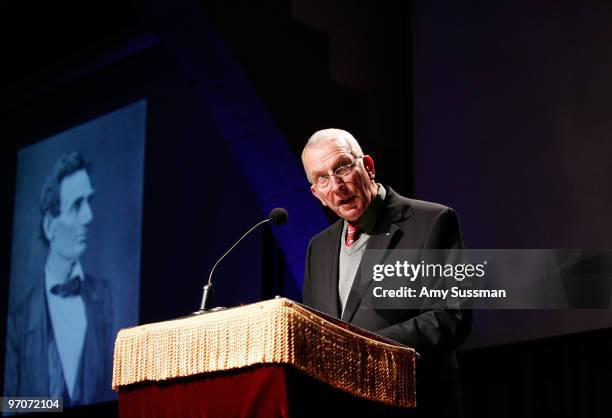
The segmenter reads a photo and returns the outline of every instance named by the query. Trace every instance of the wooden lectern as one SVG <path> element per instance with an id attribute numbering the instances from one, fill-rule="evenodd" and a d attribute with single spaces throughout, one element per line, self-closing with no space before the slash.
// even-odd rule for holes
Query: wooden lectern
<path id="1" fill-rule="evenodd" d="M 119 332 L 115 344 L 112 388 L 119 392 L 119 409 L 121 418 L 142 417 L 278 417 L 329 416 L 341 411 L 340 415 L 400 416 L 409 413 L 416 404 L 415 383 L 415 351 L 310 309 L 287 299 L 280 298 L 207 314 L 124 329 Z"/>

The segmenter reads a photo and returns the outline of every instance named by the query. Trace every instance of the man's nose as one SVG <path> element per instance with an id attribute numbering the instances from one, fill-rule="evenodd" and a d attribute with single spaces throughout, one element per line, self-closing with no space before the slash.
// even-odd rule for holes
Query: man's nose
<path id="1" fill-rule="evenodd" d="M 81 207 L 80 214 L 79 212 L 79 217 L 81 224 L 86 225 L 90 223 L 93 219 L 93 213 L 90 205 L 89 202 L 85 202 Z"/>
<path id="2" fill-rule="evenodd" d="M 336 191 L 341 189 L 345 186 L 344 179 L 340 176 L 336 175 L 332 175 L 331 177 L 330 175 L 331 187 L 332 191 Z"/>

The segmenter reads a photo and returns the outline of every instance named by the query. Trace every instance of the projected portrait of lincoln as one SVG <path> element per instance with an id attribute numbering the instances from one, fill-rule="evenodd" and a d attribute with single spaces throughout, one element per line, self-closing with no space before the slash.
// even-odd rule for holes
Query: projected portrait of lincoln
<path id="1" fill-rule="evenodd" d="M 92 204 L 95 188 L 91 181 L 91 166 L 83 156 L 76 152 L 69 152 L 60 156 L 45 181 L 40 196 L 40 225 L 39 236 L 47 250 L 46 260 L 32 288 L 10 314 L 8 320 L 5 378 L 5 396 L 63 396 L 65 406 L 85 404 L 108 399 L 112 370 L 107 354 L 112 352 L 113 310 L 108 282 L 87 273 L 87 267 L 81 263 L 81 257 L 87 250 L 89 240 L 96 238 L 89 236 L 89 226 L 96 220 Z"/>

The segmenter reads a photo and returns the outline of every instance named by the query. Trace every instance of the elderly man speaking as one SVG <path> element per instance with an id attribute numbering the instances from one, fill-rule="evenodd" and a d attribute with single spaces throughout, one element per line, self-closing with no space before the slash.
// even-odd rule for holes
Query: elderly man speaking
<path id="1" fill-rule="evenodd" d="M 457 217 L 452 209 L 438 204 L 405 198 L 387 186 L 376 182 L 374 161 L 371 156 L 364 154 L 358 142 L 349 132 L 339 129 L 324 129 L 313 134 L 303 149 L 302 162 L 314 196 L 322 203 L 342 218 L 312 238 L 307 250 L 303 299 L 305 304 L 355 325 L 416 349 L 421 355 L 421 360 L 417 366 L 417 411 L 419 416 L 454 417 L 462 415 L 460 380 L 455 351 L 466 339 L 471 329 L 471 311 L 456 309 L 374 309 L 366 307 L 359 292 L 359 281 L 356 277 L 365 249 L 463 249 L 463 241 Z"/>

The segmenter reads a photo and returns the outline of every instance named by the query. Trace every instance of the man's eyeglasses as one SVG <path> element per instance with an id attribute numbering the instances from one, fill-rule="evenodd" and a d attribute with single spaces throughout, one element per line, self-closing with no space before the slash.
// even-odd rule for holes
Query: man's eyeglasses
<path id="1" fill-rule="evenodd" d="M 361 158 L 357 158 L 350 163 L 343 165 L 339 167 L 334 170 L 332 175 L 324 175 L 320 176 L 315 180 L 313 184 L 320 189 L 326 189 L 331 183 L 331 177 L 334 176 L 340 177 L 344 177 L 352 173 L 356 165 Z"/>

